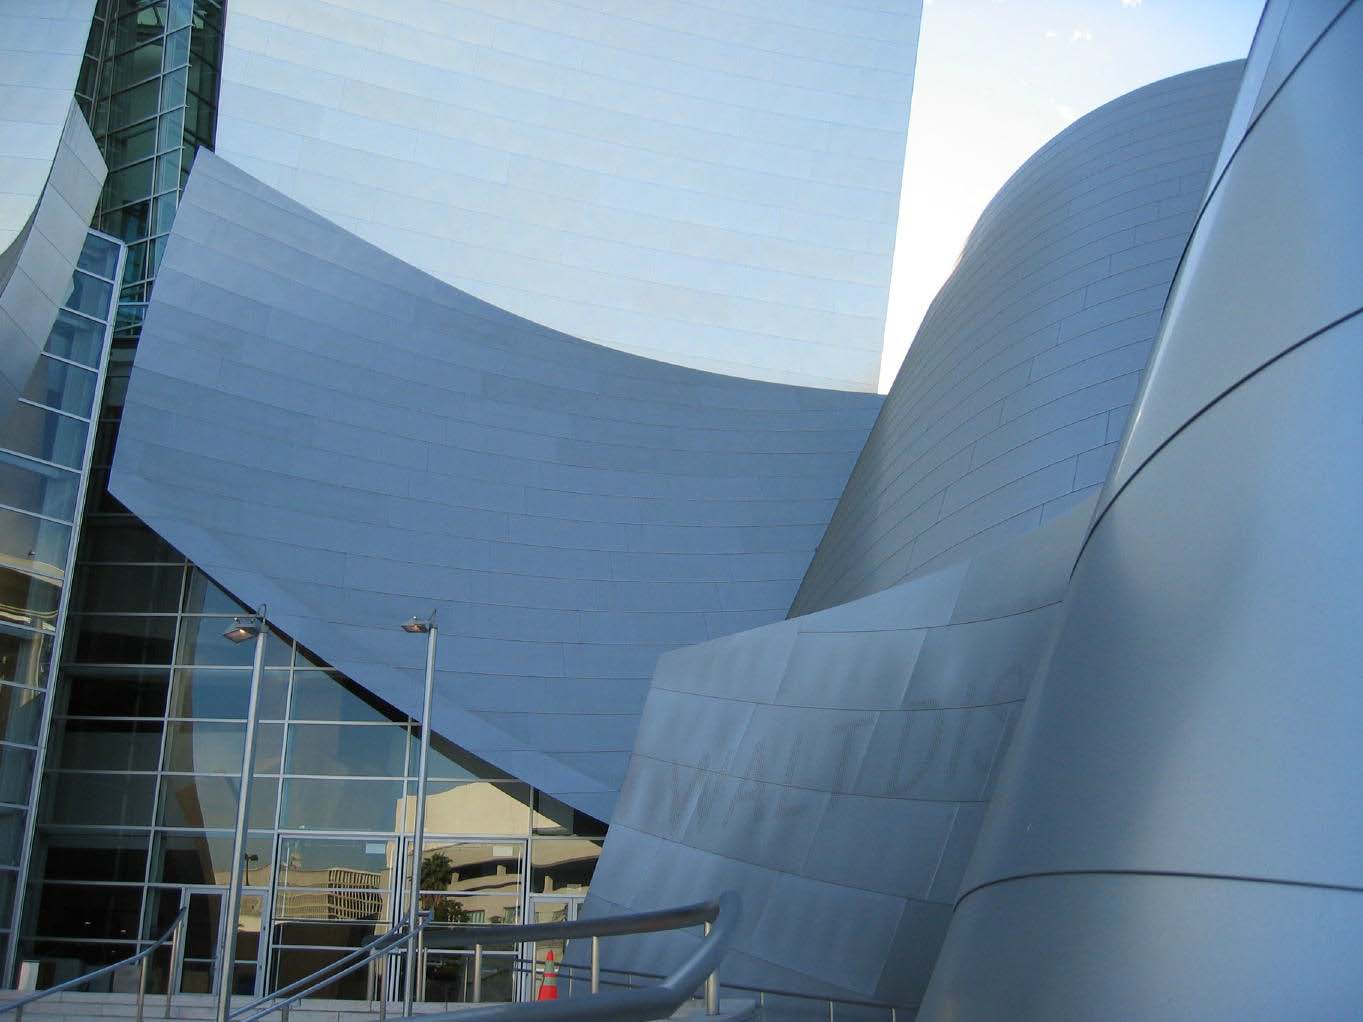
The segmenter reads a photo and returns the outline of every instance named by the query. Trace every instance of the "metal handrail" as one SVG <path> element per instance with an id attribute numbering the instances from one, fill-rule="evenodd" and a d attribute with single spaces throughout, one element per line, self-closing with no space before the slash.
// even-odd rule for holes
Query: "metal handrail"
<path id="1" fill-rule="evenodd" d="M 16 1022 L 21 1022 L 24 1007 L 48 997 L 83 985 L 107 973 L 111 973 L 136 963 L 140 963 L 137 1001 L 135 1018 L 137 1022 L 142 1022 L 146 992 L 147 961 L 152 953 L 177 937 L 187 916 L 188 905 L 180 909 L 167 929 L 148 947 L 131 956 L 4 1005 L 0 1007 L 0 1015 L 10 1012 L 16 1012 Z M 172 984 L 168 975 L 167 988 L 167 1016 L 171 999 L 173 995 Z M 172 948 L 172 964 L 175 956 Z"/>
<path id="2" fill-rule="evenodd" d="M 636 1022 L 671 1016 L 704 983 L 707 1016 L 719 1014 L 717 971 L 738 924 L 741 902 L 736 892 L 726 891 L 713 901 L 666 910 L 559 923 L 465 927 L 428 936 L 440 947 L 475 944 L 474 1001 L 480 1000 L 482 944 L 502 944 L 590 936 L 592 940 L 592 997 L 505 1004 L 421 1016 L 424 1022 L 498 1022 L 550 1020 L 557 1022 Z M 621 991 L 599 993 L 599 937 L 658 932 L 699 924 L 705 925 L 705 936 L 700 946 L 669 975 L 653 986 Z"/>
<path id="3" fill-rule="evenodd" d="M 356 971 L 381 956 L 395 951 L 421 935 L 432 915 L 430 910 L 419 912 L 417 929 L 409 932 L 405 921 L 363 945 L 351 953 L 276 991 L 231 1012 L 227 1018 L 244 1022 L 253 1022 L 279 1011 L 282 1019 L 287 1020 L 290 1006 L 319 989 Z M 380 994 L 380 1017 L 386 1017 L 386 998 Z M 339 968 L 349 963 L 345 969 Z"/>

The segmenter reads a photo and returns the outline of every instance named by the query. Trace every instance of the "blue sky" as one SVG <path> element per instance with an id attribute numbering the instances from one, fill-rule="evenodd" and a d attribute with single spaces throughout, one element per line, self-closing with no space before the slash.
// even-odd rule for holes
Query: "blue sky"
<path id="1" fill-rule="evenodd" d="M 965 239 L 983 207 L 1017 167 L 1041 145 L 1076 118 L 1141 85 L 1200 66 L 1245 57 L 1262 7 L 1262 0 L 925 0 L 906 155 L 905 174 L 880 389 L 890 385 L 929 302 L 948 276 Z"/>

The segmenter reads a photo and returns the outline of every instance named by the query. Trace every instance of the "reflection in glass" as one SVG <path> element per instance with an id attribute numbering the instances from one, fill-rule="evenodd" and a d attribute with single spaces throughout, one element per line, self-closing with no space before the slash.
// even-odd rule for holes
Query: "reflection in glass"
<path id="1" fill-rule="evenodd" d="M 564 838 L 560 839 L 536 839 L 532 843 L 531 893 L 568 893 L 577 895 L 586 893 L 604 842 L 597 840 Z"/>
<path id="2" fill-rule="evenodd" d="M 110 279 L 114 277 L 119 251 L 117 245 L 94 234 L 88 234 L 78 260 L 78 269 Z"/>
<path id="3" fill-rule="evenodd" d="M 294 675 L 291 717 L 296 720 L 362 722 L 387 722 L 390 716 L 381 701 L 335 671 L 296 670 Z M 303 655 L 300 649 L 300 662 Z"/>
<path id="4" fill-rule="evenodd" d="M 199 569 L 191 568 L 186 589 L 183 612 L 189 614 L 207 614 L 235 615 L 251 612 L 213 582 Z"/>
<path id="5" fill-rule="evenodd" d="M 24 397 L 35 402 L 74 415 L 88 417 L 91 413 L 97 379 L 95 372 L 51 358 L 40 358 L 34 366 L 23 392 Z"/>
<path id="6" fill-rule="evenodd" d="M 105 327 L 104 323 L 86 318 L 68 310 L 60 310 L 47 339 L 45 350 L 55 355 L 73 360 L 93 368 L 98 367 L 103 348 Z"/>
<path id="7" fill-rule="evenodd" d="M 0 746 L 0 802 L 19 804 L 26 804 L 28 799 L 35 753 L 32 749 L 10 746 Z"/>
<path id="8" fill-rule="evenodd" d="M 42 715 L 44 696 L 42 692 L 30 688 L 0 684 L 0 740 L 20 744 L 36 745 Z"/>
<path id="9" fill-rule="evenodd" d="M 72 719 L 67 722 L 59 739 L 59 754 L 57 764 L 61 769 L 110 771 L 115 770 L 156 771 L 160 753 L 162 725 L 160 721 L 127 720 Z"/>
<path id="10" fill-rule="evenodd" d="M 404 769 L 405 730 L 397 725 L 291 724 L 289 728 L 286 769 L 289 774 L 384 777 L 402 777 Z"/>
<path id="11" fill-rule="evenodd" d="M 460 782 L 431 781 L 428 786 L 426 805 L 426 829 L 428 833 L 498 836 L 524 836 L 528 830 L 530 786 L 516 782 Z M 408 800 L 414 807 L 416 786 L 413 781 L 408 787 Z"/>
<path id="12" fill-rule="evenodd" d="M 145 826 L 151 824 L 156 777 L 148 775 L 90 774 L 81 775 L 79 784 L 70 783 L 69 777 L 59 774 L 49 776 L 49 784 L 41 803 L 49 822 L 74 825 Z"/>
<path id="13" fill-rule="evenodd" d="M 152 880 L 175 884 L 225 886 L 229 882 L 228 865 L 231 861 L 232 837 L 231 832 L 209 833 L 176 833 L 162 832 L 157 835 L 153 851 Z M 262 834 L 248 837 L 245 854 L 246 868 L 242 876 L 247 886 L 268 886 L 272 867 L 270 850 L 272 842 Z"/>
<path id="14" fill-rule="evenodd" d="M 3 441 L 10 450 L 31 457 L 54 462 L 68 468 L 79 470 L 84 454 L 89 425 L 84 421 L 21 402 L 14 405 L 2 429 Z M 43 360 L 50 365 L 60 365 L 49 360 Z M 65 547 L 62 551 L 64 563 Z"/>
<path id="15" fill-rule="evenodd" d="M 421 873 L 421 890 L 430 892 L 511 893 L 518 891 L 522 880 L 524 849 L 523 842 L 485 843 L 428 841 L 424 843 Z"/>
<path id="16" fill-rule="evenodd" d="M 246 669 L 177 668 L 174 673 L 170 705 L 170 716 L 231 719 L 246 719 L 249 701 L 251 671 Z"/>
<path id="17" fill-rule="evenodd" d="M 39 634 L 24 628 L 0 622 L 0 680 L 33 687 L 44 687 L 51 656 L 51 637 L 47 634 Z"/>
<path id="18" fill-rule="evenodd" d="M 171 827 L 231 830 L 235 825 L 237 802 L 238 778 L 225 776 L 182 776 L 166 775 L 163 779 L 158 824 Z M 274 824 L 276 794 L 271 783 L 254 783 L 251 789 L 251 797 L 249 827 L 254 830 L 272 829 Z"/>
<path id="19" fill-rule="evenodd" d="M 313 829 L 347 831 L 393 831 L 395 824 L 395 812 L 400 812 L 402 782 L 395 780 L 314 779 L 286 778 L 283 783 L 280 827 L 292 829 Z"/>
<path id="20" fill-rule="evenodd" d="M 147 613 L 175 613 L 182 570 L 179 565 L 115 566 L 83 565 L 77 568 L 76 577 L 77 590 L 72 597 L 84 611 Z"/>
<path id="21" fill-rule="evenodd" d="M 243 724 L 211 722 L 172 722 L 167 725 L 166 759 L 163 770 L 188 773 L 221 773 L 240 776 L 246 729 Z"/>
<path id="22" fill-rule="evenodd" d="M 140 665 L 169 663 L 176 622 L 174 617 L 145 617 L 73 614 L 68 617 L 64 648 L 73 651 L 72 659 L 80 662 Z"/>
<path id="23" fill-rule="evenodd" d="M 71 471 L 19 456 L 0 450 L 0 493 L 5 494 L 5 503 L 22 510 L 68 521 L 74 516 L 79 475 Z"/>
<path id="24" fill-rule="evenodd" d="M 0 508 L 0 555 L 6 562 L 26 571 L 56 577 L 63 575 L 71 532 L 70 526 Z"/>
<path id="25" fill-rule="evenodd" d="M 112 284 L 79 271 L 72 274 L 67 297 L 61 304 L 89 316 L 100 319 L 107 317 L 113 294 Z"/>

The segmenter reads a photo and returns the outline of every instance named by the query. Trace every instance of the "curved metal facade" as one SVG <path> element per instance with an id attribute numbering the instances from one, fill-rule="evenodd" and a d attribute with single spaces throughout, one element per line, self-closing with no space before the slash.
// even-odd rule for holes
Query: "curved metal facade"
<path id="1" fill-rule="evenodd" d="M 106 173 L 105 163 L 73 98 L 95 0 L 46 0 L 40 3 L 9 3 L 0 12 L 0 418 L 11 415 L 16 397 L 27 389 L 58 311 L 69 293 L 72 277 Z"/>
<path id="2" fill-rule="evenodd" d="M 924 993 L 1017 715 L 1053 631 L 1065 585 L 1092 512 L 1092 499 L 1017 542 L 845 605 L 666 654 L 660 661 L 622 794 L 592 886 L 589 907 L 594 911 L 634 911 L 686 902 L 702 891 L 741 891 L 745 914 L 722 973 L 725 982 L 915 1007 Z M 662 973 L 695 938 L 662 936 L 604 947 L 606 966 L 631 971 Z"/>
<path id="3" fill-rule="evenodd" d="M 449 739 L 578 808 L 608 819 L 628 759 L 653 666 L 662 651 L 781 619 L 880 405 L 881 398 L 739 380 L 643 359 L 550 331 L 450 288 L 360 240 L 208 152 L 201 152 L 180 208 L 136 357 L 112 474 L 111 492 L 207 572 L 326 660 L 402 710 L 420 710 L 421 655 L 395 624 L 438 606 L 442 631 L 434 724 Z"/>
<path id="4" fill-rule="evenodd" d="M 1099 490 L 1107 474 L 1150 352 L 1171 281 L 1223 136 L 1244 62 L 1234 62 L 1179 75 L 1136 90 L 1078 120 L 1027 161 L 988 205 L 965 247 L 957 269 L 931 305 L 792 608 L 797 615 L 858 598 L 1020 534 Z"/>
<path id="5" fill-rule="evenodd" d="M 808 0 L 787 4 L 702 0 L 626 5 L 600 0 L 508 4 L 499 0 L 420 0 L 393 16 L 391 3 L 235 0 L 228 6 L 217 151 L 270 185 L 434 276 L 514 313 L 575 336 L 662 360 L 719 372 L 786 383 L 873 391 L 877 387 L 921 1 L 869 5 L 845 0 Z"/>
<path id="6" fill-rule="evenodd" d="M 1363 720 L 1357 596 L 1363 572 L 1357 525 L 1363 513 L 1360 379 L 1363 369 L 1363 209 L 1357 186 L 1363 159 L 1363 3 L 1270 4 L 1263 18 L 1228 141 L 1175 283 L 1144 389 L 1073 578 L 1053 660 L 1027 705 L 1009 765 L 987 819 L 923 1014 L 926 1019 L 1077 1018 L 1341 1018 L 1356 1015 L 1363 985 L 1349 953 L 1363 938 L 1363 831 L 1355 807 L 1359 733 Z"/>

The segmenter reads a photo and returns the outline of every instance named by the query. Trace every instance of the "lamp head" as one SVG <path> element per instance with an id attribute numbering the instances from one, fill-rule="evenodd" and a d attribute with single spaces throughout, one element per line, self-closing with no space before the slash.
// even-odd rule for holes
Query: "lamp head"
<path id="1" fill-rule="evenodd" d="M 402 630 L 410 634 L 424 634 L 429 632 L 431 627 L 431 621 L 414 616 L 409 620 L 401 625 Z"/>
<path id="2" fill-rule="evenodd" d="M 255 618 L 249 618 L 235 617 L 231 626 L 222 635 L 234 643 L 240 643 L 256 637 L 260 632 L 260 621 Z"/>

